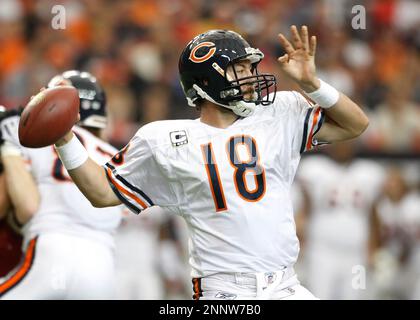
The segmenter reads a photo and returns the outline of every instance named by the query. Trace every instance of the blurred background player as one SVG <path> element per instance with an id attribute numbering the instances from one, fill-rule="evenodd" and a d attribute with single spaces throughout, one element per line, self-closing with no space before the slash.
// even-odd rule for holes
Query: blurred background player
<path id="1" fill-rule="evenodd" d="M 10 201 L 8 197 L 5 185 L 5 178 L 3 173 L 1 173 L 0 178 L 0 249 L 0 282 L 18 264 L 21 258 L 22 254 L 21 248 L 22 244 L 22 236 L 19 230 L 12 226 L 14 215 L 13 211 L 10 208 Z"/>
<path id="2" fill-rule="evenodd" d="M 0 280 L 8 275 L 18 264 L 22 257 L 22 240 L 23 242 L 22 228 L 31 218 L 34 214 L 39 203 L 39 193 L 36 185 L 31 175 L 26 169 L 22 158 L 18 157 L 10 157 L 7 153 L 7 145 L 5 148 L 0 130 Z M 24 188 L 26 192 L 24 195 L 20 192 L 9 191 L 7 187 L 7 180 L 13 179 L 13 175 L 7 174 L 14 170 L 19 171 L 20 178 L 14 185 L 18 188 Z M 7 111 L 2 105 L 0 108 L 0 123 L 6 117 L 18 114 L 16 110 Z M 19 197 L 23 196 L 22 199 L 15 198 L 11 201 L 10 197 Z M 16 204 L 15 208 L 12 203 Z"/>
<path id="3" fill-rule="evenodd" d="M 114 240 L 113 235 L 121 219 L 121 206 L 103 210 L 92 207 L 69 178 L 53 147 L 34 149 L 24 148 L 19 145 L 17 136 L 18 116 L 12 116 L 3 120 L 0 124 L 4 141 L 2 148 L 2 158 L 5 165 L 6 176 L 11 176 L 7 181 L 7 188 L 15 207 L 22 201 L 28 202 L 26 187 L 21 185 L 21 174 L 24 169 L 22 158 L 28 159 L 33 178 L 36 182 L 40 196 L 40 202 L 30 204 L 36 207 L 36 213 L 24 227 L 24 260 L 0 285 L 0 297 L 5 299 L 109 299 L 115 296 Z M 73 130 L 80 137 L 92 158 L 99 163 L 104 163 L 110 159 L 116 150 L 100 138 L 101 130 L 106 127 L 106 100 L 104 91 L 94 77 L 86 72 L 68 71 L 50 80 L 48 87 L 60 85 L 72 85 L 79 90 L 81 120 Z M 9 156 L 11 161 L 20 161 L 21 169 L 8 169 L 7 163 Z"/>
<path id="4" fill-rule="evenodd" d="M 165 214 L 163 222 L 160 231 L 159 256 L 159 270 L 162 277 L 164 290 L 164 299 L 191 299 L 191 294 L 190 290 L 191 284 L 191 279 L 189 274 L 190 268 L 188 261 L 188 228 L 185 221 L 181 217 Z"/>
<path id="5" fill-rule="evenodd" d="M 164 295 L 163 292 L 163 284 L 159 272 L 157 272 L 159 263 L 158 255 L 159 247 L 159 233 L 162 217 L 160 208 L 151 208 L 143 215 L 136 216 L 131 214 L 127 211 L 123 218 L 115 236 L 116 252 L 116 261 L 117 299 L 133 300 L 140 299 L 162 299 Z"/>
<path id="6" fill-rule="evenodd" d="M 11 221 L 10 217 L 12 214 L 9 209 L 9 205 L 10 201 L 7 194 L 5 183 L 5 178 L 3 172 L 0 175 L 0 280 L 8 274 L 19 262 L 22 254 L 21 250 L 22 240 L 22 236 L 15 230 L 11 227 L 10 222 Z"/>
<path id="7" fill-rule="evenodd" d="M 354 140 L 328 147 L 329 157 L 319 155 L 305 158 L 302 162 L 298 172 L 298 176 L 308 194 L 309 206 L 305 229 L 305 261 L 307 265 L 307 285 L 320 299 L 362 299 L 361 290 L 353 287 L 354 267 L 360 266 L 367 268 L 370 257 L 370 241 L 371 231 L 376 221 L 371 215 L 371 207 L 381 191 L 384 175 L 383 168 L 374 162 L 367 160 L 354 159 Z"/>
<path id="8" fill-rule="evenodd" d="M 380 227 L 380 231 L 378 245 L 374 259 L 374 276 L 373 278 L 377 297 L 385 299 L 420 299 L 420 245 L 419 241 L 420 237 L 420 193 L 414 186 L 410 184 L 405 172 L 400 167 L 392 166 L 388 171 L 384 187 L 378 200 L 375 204 L 374 209 L 379 219 Z"/>
<path id="9" fill-rule="evenodd" d="M 307 269 L 307 263 L 305 263 L 306 254 L 305 253 L 306 246 L 307 222 L 310 216 L 310 203 L 309 196 L 308 192 L 299 177 L 296 177 L 294 183 L 292 184 L 291 191 L 292 200 L 294 212 L 294 216 L 296 228 L 296 233 L 299 240 L 299 257 L 295 265 L 296 272 L 300 275 L 301 282 L 305 284 L 307 283 L 306 278 L 308 274 Z"/>
<path id="10" fill-rule="evenodd" d="M 116 248 L 116 263 L 117 299 L 136 300 L 136 299 L 147 300 L 152 299 L 156 300 L 163 299 L 190 299 L 190 279 L 188 275 L 188 260 L 186 255 L 187 251 L 185 247 L 186 239 L 186 227 L 183 221 L 167 214 L 161 207 L 147 208 L 141 215 L 136 216 L 129 213 L 125 214 L 121 224 L 117 230 L 115 238 Z"/>

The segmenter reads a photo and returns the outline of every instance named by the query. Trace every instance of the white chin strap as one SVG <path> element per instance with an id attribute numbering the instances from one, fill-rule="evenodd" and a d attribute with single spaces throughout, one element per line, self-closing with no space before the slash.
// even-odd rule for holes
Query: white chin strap
<path id="1" fill-rule="evenodd" d="M 205 91 L 201 89 L 198 85 L 194 84 L 193 87 L 201 98 L 205 99 L 213 103 L 223 107 L 231 110 L 237 115 L 243 117 L 247 117 L 253 114 L 257 105 L 255 103 L 242 101 L 234 102 L 230 103 L 230 105 L 225 105 L 217 102 L 208 95 Z M 188 104 L 195 107 L 195 103 L 190 99 L 188 99 Z"/>
<path id="2" fill-rule="evenodd" d="M 243 117 L 247 117 L 253 114 L 255 110 L 256 106 L 256 104 L 251 102 L 239 101 L 237 102 L 231 103 L 231 105 L 229 106 L 223 106 L 230 109 L 237 115 Z"/>

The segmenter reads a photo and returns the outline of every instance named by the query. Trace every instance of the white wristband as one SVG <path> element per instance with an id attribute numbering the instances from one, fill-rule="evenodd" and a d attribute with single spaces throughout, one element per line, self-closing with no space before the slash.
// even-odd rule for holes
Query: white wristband
<path id="1" fill-rule="evenodd" d="M 339 99 L 339 91 L 335 89 L 335 88 L 323 81 L 324 80 L 319 79 L 321 84 L 319 89 L 313 92 L 307 93 L 306 91 L 305 94 L 321 107 L 326 109 L 331 107 L 336 104 Z"/>
<path id="2" fill-rule="evenodd" d="M 85 148 L 76 136 L 74 135 L 70 141 L 64 145 L 59 147 L 55 147 L 60 158 L 64 166 L 68 170 L 72 170 L 80 166 L 85 163 L 88 158 L 88 154 Z"/>

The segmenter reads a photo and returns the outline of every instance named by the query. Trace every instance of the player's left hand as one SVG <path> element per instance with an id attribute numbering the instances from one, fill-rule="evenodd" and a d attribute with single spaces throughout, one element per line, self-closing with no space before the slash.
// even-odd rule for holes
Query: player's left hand
<path id="1" fill-rule="evenodd" d="M 285 74 L 298 83 L 301 88 L 306 92 L 311 92 L 317 90 L 320 86 L 320 82 L 316 75 L 315 59 L 316 45 L 316 37 L 313 36 L 309 38 L 307 26 L 301 26 L 300 35 L 297 26 L 291 26 L 292 41 L 290 43 L 283 34 L 279 34 L 280 43 L 284 47 L 286 54 L 278 58 L 279 63 L 282 70 Z"/>

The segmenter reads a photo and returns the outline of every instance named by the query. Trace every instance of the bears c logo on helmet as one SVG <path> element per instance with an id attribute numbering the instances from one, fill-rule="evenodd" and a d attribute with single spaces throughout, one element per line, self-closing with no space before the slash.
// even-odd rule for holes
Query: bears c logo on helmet
<path id="1" fill-rule="evenodd" d="M 216 51 L 216 48 L 214 43 L 212 42 L 203 42 L 201 43 L 192 49 L 192 50 L 189 57 L 190 60 L 196 63 L 201 63 L 208 60 L 209 59 L 213 56 Z M 204 56 L 198 57 L 196 55 L 197 50 L 204 47 L 208 47 L 210 48 L 209 50 Z"/>

